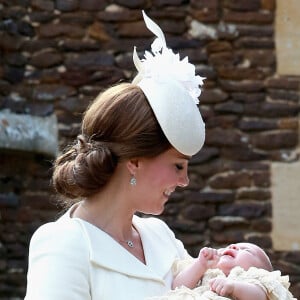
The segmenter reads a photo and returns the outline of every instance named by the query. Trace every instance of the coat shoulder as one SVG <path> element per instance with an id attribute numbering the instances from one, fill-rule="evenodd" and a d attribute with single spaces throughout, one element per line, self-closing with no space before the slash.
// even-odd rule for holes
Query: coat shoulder
<path id="1" fill-rule="evenodd" d="M 82 225 L 78 220 L 70 218 L 66 218 L 62 217 L 56 221 L 47 223 L 39 227 L 34 233 L 31 239 L 30 244 L 31 248 L 34 244 L 34 246 L 39 248 L 44 247 L 45 249 L 50 248 L 53 250 L 74 248 L 83 247 L 85 243 L 83 242 L 86 238 Z"/>

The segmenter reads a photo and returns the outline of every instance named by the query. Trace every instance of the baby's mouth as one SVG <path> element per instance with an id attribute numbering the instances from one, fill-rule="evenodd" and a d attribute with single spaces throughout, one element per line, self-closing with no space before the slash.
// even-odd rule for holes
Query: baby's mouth
<path id="1" fill-rule="evenodd" d="M 221 255 L 222 256 L 226 255 L 229 256 L 233 257 L 234 259 L 235 255 L 235 252 L 231 249 L 226 249 L 226 251 L 225 249 Z"/>

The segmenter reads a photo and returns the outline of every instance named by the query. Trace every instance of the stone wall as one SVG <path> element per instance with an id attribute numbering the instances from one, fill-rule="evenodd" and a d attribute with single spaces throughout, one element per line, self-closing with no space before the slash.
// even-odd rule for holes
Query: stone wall
<path id="1" fill-rule="evenodd" d="M 162 216 L 184 242 L 191 254 L 196 255 L 203 245 L 219 246 L 244 240 L 257 243 L 267 250 L 275 267 L 290 275 L 292 290 L 296 297 L 300 297 L 300 255 L 299 251 L 281 252 L 273 250 L 271 235 L 272 225 L 272 193 L 270 165 L 273 161 L 293 162 L 297 160 L 299 96 L 299 76 L 277 76 L 274 34 L 275 0 L 189 0 L 106 0 L 2 0 L 0 6 L 1 21 L 0 26 L 0 109 L 5 109 L 17 114 L 27 114 L 31 116 L 46 117 L 53 114 L 57 117 L 60 149 L 78 134 L 81 114 L 92 99 L 105 87 L 121 80 L 130 80 L 135 73 L 132 58 L 133 45 L 141 53 L 150 46 L 153 36 L 142 23 L 141 8 L 160 24 L 167 36 L 167 44 L 197 65 L 197 73 L 207 78 L 200 100 L 200 109 L 206 122 L 207 134 L 205 146 L 201 152 L 192 159 L 190 166 L 190 186 L 175 193 Z M 34 230 L 41 224 L 58 216 L 60 210 L 55 203 L 55 196 L 49 184 L 52 158 L 35 152 L 11 151 L 2 149 L 0 159 L 1 164 L 0 175 L 0 299 L 22 299 L 25 292 L 28 246 L 29 240 Z"/>

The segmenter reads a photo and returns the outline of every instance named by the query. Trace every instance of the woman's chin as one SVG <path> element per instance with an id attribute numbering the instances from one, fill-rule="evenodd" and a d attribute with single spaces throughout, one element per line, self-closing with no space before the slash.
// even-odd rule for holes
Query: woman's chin
<path id="1" fill-rule="evenodd" d="M 162 214 L 164 210 L 164 207 L 161 207 L 161 208 L 146 210 L 140 211 L 141 213 L 151 215 L 157 216 Z"/>

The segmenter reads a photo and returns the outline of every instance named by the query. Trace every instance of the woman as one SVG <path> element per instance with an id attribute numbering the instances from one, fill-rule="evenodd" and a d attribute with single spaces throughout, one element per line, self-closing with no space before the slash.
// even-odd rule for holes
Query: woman
<path id="1" fill-rule="evenodd" d="M 155 215 L 162 213 L 166 202 L 177 186 L 185 187 L 189 182 L 187 174 L 188 161 L 192 155 L 198 152 L 203 145 L 205 133 L 204 124 L 196 104 L 200 91 L 199 85 L 203 80 L 195 74 L 195 68 L 185 60 L 181 61 L 166 45 L 164 36 L 160 28 L 144 14 L 146 25 L 158 37 L 152 45 L 152 53 L 146 53 L 145 59 L 140 61 L 134 51 L 134 62 L 139 72 L 133 83 L 126 83 L 110 88 L 95 99 L 84 115 L 81 134 L 70 148 L 56 160 L 54 167 L 53 184 L 58 193 L 70 199 L 75 199 L 75 204 L 57 221 L 43 225 L 33 236 L 30 244 L 28 278 L 26 300 L 40 300 L 135 299 L 140 300 L 151 296 L 162 295 L 171 288 L 173 277 L 171 270 L 173 262 L 177 259 L 185 259 L 188 255 L 182 244 L 164 222 L 156 218 L 139 218 L 134 214 L 138 212 Z"/>

